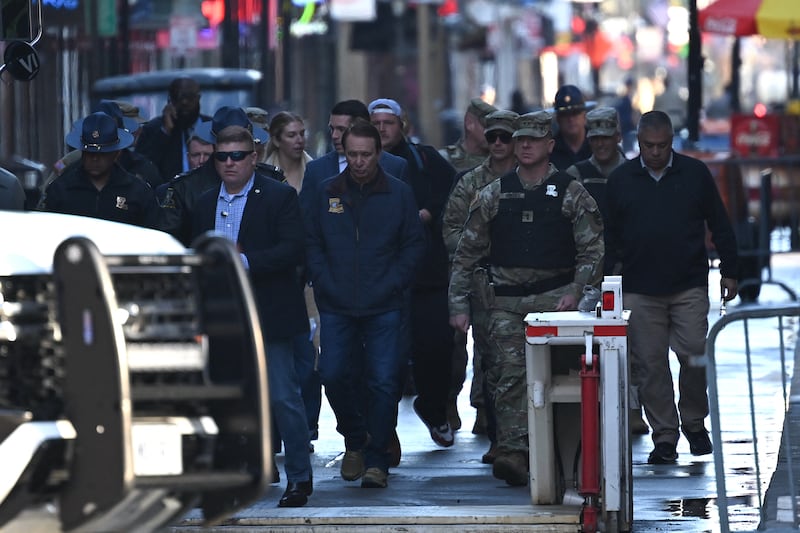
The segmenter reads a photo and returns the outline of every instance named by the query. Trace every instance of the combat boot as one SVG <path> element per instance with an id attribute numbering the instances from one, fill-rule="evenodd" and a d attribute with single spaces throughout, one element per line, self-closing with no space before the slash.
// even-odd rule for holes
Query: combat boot
<path id="1" fill-rule="evenodd" d="M 517 451 L 498 454 L 493 463 L 493 477 L 503 480 L 508 484 L 512 486 L 525 486 L 528 482 L 528 461 L 526 452 Z"/>

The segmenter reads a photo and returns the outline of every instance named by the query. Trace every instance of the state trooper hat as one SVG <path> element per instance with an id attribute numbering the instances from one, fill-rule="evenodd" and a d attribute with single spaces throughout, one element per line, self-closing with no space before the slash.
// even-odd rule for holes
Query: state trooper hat
<path id="1" fill-rule="evenodd" d="M 67 135 L 65 141 L 67 145 L 85 152 L 100 153 L 119 151 L 132 145 L 134 141 L 133 136 L 123 129 L 119 128 L 116 119 L 103 112 L 95 112 L 80 120 L 75 122 L 72 130 Z"/>
<path id="2" fill-rule="evenodd" d="M 216 111 L 211 121 L 202 122 L 194 129 L 194 134 L 202 140 L 210 144 L 216 144 L 216 135 L 223 129 L 229 126 L 240 126 L 249 130 L 257 143 L 264 144 L 269 138 L 268 133 L 262 128 L 254 126 L 242 107 L 223 106 Z"/>
<path id="3" fill-rule="evenodd" d="M 552 133 L 552 115 L 547 111 L 541 110 L 522 115 L 517 118 L 515 125 L 516 130 L 513 134 L 513 137 L 516 138 L 524 136 L 538 138 L 542 138 Z"/>
<path id="4" fill-rule="evenodd" d="M 587 110 L 587 105 L 583 95 L 580 89 L 573 85 L 565 85 L 558 89 L 555 97 L 554 110 L 557 113 L 564 112 L 569 113 Z"/>
<path id="5" fill-rule="evenodd" d="M 520 116 L 515 112 L 507 110 L 498 110 L 489 114 L 485 117 L 486 123 L 484 132 L 487 133 L 491 131 L 500 130 L 513 134 L 515 130 L 515 122 Z"/>
<path id="6" fill-rule="evenodd" d="M 602 136 L 612 136 L 620 132 L 619 120 L 617 111 L 613 108 L 604 106 L 593 109 L 586 114 L 587 137 Z"/>
<path id="7" fill-rule="evenodd" d="M 497 108 L 479 98 L 473 98 L 470 103 L 466 111 L 479 119 L 481 125 L 486 126 L 486 119 L 488 115 L 498 110 Z"/>

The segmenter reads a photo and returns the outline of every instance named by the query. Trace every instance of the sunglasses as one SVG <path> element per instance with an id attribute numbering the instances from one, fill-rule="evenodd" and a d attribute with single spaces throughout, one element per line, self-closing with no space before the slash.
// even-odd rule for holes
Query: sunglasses
<path id="1" fill-rule="evenodd" d="M 507 132 L 491 131 L 485 135 L 487 142 L 491 144 L 495 143 L 498 139 L 504 144 L 509 144 L 512 139 L 512 134 Z"/>
<path id="2" fill-rule="evenodd" d="M 254 152 L 250 151 L 231 151 L 227 152 L 223 151 L 219 151 L 214 154 L 215 159 L 220 162 L 226 162 L 228 158 L 232 159 L 235 163 L 243 160 L 248 156 Z"/>

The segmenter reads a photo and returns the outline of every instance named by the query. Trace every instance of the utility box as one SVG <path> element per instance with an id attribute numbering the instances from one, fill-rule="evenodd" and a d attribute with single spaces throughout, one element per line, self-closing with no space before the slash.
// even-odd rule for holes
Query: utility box
<path id="1" fill-rule="evenodd" d="M 632 524 L 632 481 L 630 440 L 628 421 L 629 368 L 627 354 L 627 322 L 630 312 L 622 310 L 621 281 L 620 277 L 606 277 L 602 287 L 602 296 L 595 312 L 570 311 L 564 312 L 530 313 L 526 317 L 526 360 L 528 387 L 528 407 L 531 499 L 534 505 L 581 504 L 586 505 L 589 499 L 580 490 L 581 479 L 571 480 L 578 490 L 569 490 L 569 471 L 577 473 L 578 454 L 572 455 L 570 451 L 580 449 L 580 461 L 585 460 L 589 446 L 599 455 L 599 493 L 597 497 L 597 511 L 606 531 L 629 531 Z M 580 405 L 587 385 L 574 365 L 575 347 L 582 347 L 588 366 L 599 367 L 599 381 L 595 380 L 595 406 Z M 592 439 L 576 435 L 574 429 L 585 416 L 597 416 L 595 427 L 599 426 L 599 433 Z M 575 468 L 567 469 L 571 464 L 574 456 Z M 576 416 L 576 405 L 581 407 Z"/>

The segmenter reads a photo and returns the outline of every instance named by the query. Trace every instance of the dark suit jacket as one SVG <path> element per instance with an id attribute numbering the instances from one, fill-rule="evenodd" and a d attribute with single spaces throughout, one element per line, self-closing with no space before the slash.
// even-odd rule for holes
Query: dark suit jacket
<path id="1" fill-rule="evenodd" d="M 164 119 L 160 116 L 152 119 L 143 125 L 136 144 L 135 151 L 151 160 L 158 169 L 161 176 L 161 182 L 167 182 L 183 171 L 183 153 L 186 149 L 185 145 L 184 132 L 176 127 L 168 136 L 162 129 Z M 207 116 L 201 115 L 199 120 L 206 121 L 211 119 Z"/>
<path id="2" fill-rule="evenodd" d="M 309 212 L 319 184 L 326 179 L 340 174 L 339 165 L 339 154 L 334 150 L 308 163 L 306 167 L 300 198 L 301 207 L 305 217 Z M 383 150 L 378 163 L 386 173 L 407 183 L 407 163 L 405 159 L 393 155 Z"/>
<path id="3" fill-rule="evenodd" d="M 310 330 L 303 292 L 303 288 L 298 271 L 304 260 L 305 236 L 296 193 L 292 187 L 257 173 L 244 210 L 237 244 L 249 263 L 249 275 L 258 307 L 262 328 L 266 340 L 286 339 Z M 193 214 L 192 233 L 194 237 L 214 229 L 219 186 L 205 192 L 198 198 Z"/>

